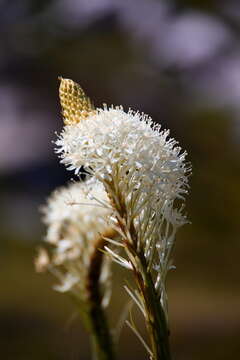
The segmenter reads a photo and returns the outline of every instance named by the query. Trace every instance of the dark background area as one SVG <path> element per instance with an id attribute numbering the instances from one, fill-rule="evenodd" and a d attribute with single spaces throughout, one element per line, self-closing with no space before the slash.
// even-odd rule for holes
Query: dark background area
<path id="1" fill-rule="evenodd" d="M 121 105 L 149 114 L 165 128 L 170 128 L 171 134 L 189 154 L 193 167 L 190 195 L 187 200 L 186 207 L 191 223 L 178 232 L 175 254 L 176 271 L 169 274 L 168 285 L 172 351 L 176 360 L 210 360 L 238 359 L 240 355 L 239 335 L 240 327 L 239 243 L 240 163 L 240 1 L 177 0 L 173 1 L 155 0 L 68 0 L 52 1 L 17 0 L 13 1 L 1 0 L 0 5 L 0 221 L 1 230 L 0 253 L 0 338 L 1 358 L 7 360 L 41 360 L 74 360 L 90 358 L 88 338 L 68 297 L 52 291 L 53 278 L 35 273 L 33 260 L 44 233 L 38 209 L 52 190 L 74 177 L 58 161 L 52 142 L 56 137 L 53 131 L 60 131 L 62 123 L 58 98 L 58 75 L 71 78 L 80 83 L 97 107 L 103 103 Z M 120 342 L 119 359 L 146 359 L 146 354 L 130 330 L 124 329 Z M 126 298 L 121 287 L 126 276 L 116 267 L 114 281 L 115 290 L 109 315 L 113 324 Z"/>

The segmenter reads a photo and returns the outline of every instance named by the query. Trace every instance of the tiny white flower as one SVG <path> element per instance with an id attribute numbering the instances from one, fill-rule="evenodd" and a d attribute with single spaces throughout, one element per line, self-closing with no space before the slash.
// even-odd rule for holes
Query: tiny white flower
<path id="1" fill-rule="evenodd" d="M 49 257 L 47 252 L 44 248 L 40 248 L 38 252 L 38 254 L 35 260 L 35 267 L 37 272 L 43 272 L 47 269 L 50 262 Z"/>
<path id="2" fill-rule="evenodd" d="M 78 276 L 75 276 L 70 273 L 66 273 L 62 278 L 61 280 L 61 284 L 57 285 L 53 285 L 55 286 L 53 287 L 55 290 L 64 293 L 62 292 L 67 292 L 71 290 L 74 286 L 75 285 L 79 282 L 79 280 Z"/>

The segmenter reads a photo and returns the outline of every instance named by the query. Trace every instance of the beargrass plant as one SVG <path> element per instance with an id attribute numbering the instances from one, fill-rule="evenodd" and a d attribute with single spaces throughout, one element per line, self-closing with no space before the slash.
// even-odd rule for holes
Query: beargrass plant
<path id="1" fill-rule="evenodd" d="M 48 200 L 47 204 L 41 209 L 44 215 L 43 220 L 47 227 L 47 231 L 45 239 L 48 249 L 41 247 L 35 263 L 37 271 L 49 270 L 58 280 L 58 284 L 54 285 L 54 289 L 62 293 L 68 293 L 73 299 L 76 304 L 84 324 L 91 337 L 94 358 L 104 360 L 113 359 L 113 344 L 105 313 L 105 309 L 108 305 L 111 293 L 111 261 L 100 251 L 106 244 L 104 237 L 115 238 L 115 232 L 108 224 L 107 220 L 111 212 L 107 195 L 102 184 L 96 181 L 90 181 L 86 183 L 82 182 L 72 183 L 65 187 L 55 190 Z"/>
<path id="2" fill-rule="evenodd" d="M 148 340 L 143 339 L 132 318 L 126 322 L 141 341 L 152 360 L 171 360 L 169 342 L 168 304 L 166 288 L 166 278 L 169 270 L 173 269 L 172 254 L 177 229 L 188 221 L 183 213 L 184 201 L 188 188 L 188 178 L 191 171 L 190 164 L 186 162 L 186 154 L 169 135 L 169 130 L 161 130 L 160 124 L 155 124 L 149 116 L 132 110 L 125 111 L 120 105 L 96 109 L 78 84 L 68 79 L 60 78 L 60 99 L 65 126 L 56 141 L 56 151 L 59 155 L 61 163 L 81 178 L 82 168 L 88 174 L 85 182 L 80 182 L 74 185 L 73 202 L 65 220 L 63 209 L 57 202 L 63 203 L 64 190 L 53 196 L 48 204 L 45 220 L 48 227 L 47 240 L 55 246 L 53 259 L 47 262 L 45 252 L 42 261 L 55 270 L 58 257 L 61 265 L 65 265 L 64 272 L 59 277 L 62 284 L 58 290 L 72 290 L 77 298 L 85 296 L 79 303 L 81 310 L 94 304 L 105 318 L 101 301 L 103 294 L 91 299 L 91 291 L 99 293 L 100 278 L 107 275 L 103 265 L 108 259 L 131 271 L 134 287 L 124 286 L 131 299 L 137 306 L 143 315 L 146 325 Z M 88 327 L 98 340 L 98 358 L 113 359 L 112 342 L 106 321 L 100 322 L 98 327 Z M 87 197 L 91 196 L 91 206 L 86 206 L 86 201 L 81 196 L 83 188 L 92 188 Z M 65 232 L 66 228 L 74 232 L 74 245 Z M 99 258 L 96 277 L 94 268 L 95 257 Z M 85 280 L 90 278 L 91 286 L 83 286 Z M 57 240 L 51 240 L 51 233 L 58 234 Z M 105 343 L 100 339 L 102 334 L 108 339 Z M 102 190 L 90 194 L 95 187 Z M 89 217 L 92 225 L 88 226 Z M 42 264 L 39 257 L 38 264 Z"/>

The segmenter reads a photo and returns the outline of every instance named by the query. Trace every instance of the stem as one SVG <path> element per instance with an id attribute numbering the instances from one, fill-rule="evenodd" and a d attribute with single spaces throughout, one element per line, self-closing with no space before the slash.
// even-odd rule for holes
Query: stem
<path id="1" fill-rule="evenodd" d="M 118 179 L 117 167 L 115 176 L 112 176 L 112 180 L 105 180 L 104 183 L 109 196 L 109 198 L 118 215 L 116 218 L 121 232 L 124 236 L 123 241 L 125 245 L 125 249 L 129 259 L 133 267 L 136 283 L 144 305 L 145 311 L 145 319 L 152 353 L 151 360 L 171 360 L 169 341 L 169 332 L 166 317 L 154 285 L 151 273 L 148 270 L 146 259 L 142 247 L 139 248 L 138 244 L 140 244 L 136 230 L 132 218 L 130 222 L 129 221 L 128 212 L 124 197 L 119 188 L 119 183 L 113 179 Z M 129 242 L 129 235 L 131 239 Z"/>
<path id="2" fill-rule="evenodd" d="M 112 360 L 115 358 L 114 355 L 112 342 L 111 337 L 105 316 L 104 312 L 102 309 L 101 305 L 97 304 L 93 304 L 90 310 L 91 331 L 92 343 L 93 358 L 99 360 Z"/>
<path id="3" fill-rule="evenodd" d="M 125 249 L 132 264 L 137 286 L 143 302 L 145 310 L 145 317 L 148 334 L 150 339 L 152 355 L 152 360 L 171 360 L 171 357 L 169 341 L 169 333 L 168 326 L 165 314 L 161 304 L 160 299 L 155 289 L 151 274 L 148 270 L 146 259 L 142 250 L 136 251 L 137 235 L 133 225 L 130 229 L 130 233 L 132 237 L 132 245 L 129 241 L 125 241 L 126 248 Z M 124 222 L 119 221 L 118 224 L 124 232 Z"/>
<path id="4" fill-rule="evenodd" d="M 101 237 L 96 245 L 96 248 L 92 255 L 90 264 L 91 263 L 88 275 L 88 281 L 87 286 L 89 297 L 90 306 L 89 307 L 90 329 L 92 337 L 93 351 L 95 358 L 99 360 L 112 360 L 115 358 L 114 355 L 112 339 L 105 314 L 101 304 L 102 298 L 99 281 L 100 275 L 102 268 L 103 258 L 104 254 L 98 250 L 103 248 L 105 244 L 105 239 L 104 241 Z"/>
<path id="5" fill-rule="evenodd" d="M 145 258 L 142 254 L 138 254 L 138 259 L 141 267 L 141 271 L 135 270 L 135 274 L 137 285 L 144 302 L 146 313 L 146 323 L 151 345 L 151 349 L 153 353 L 153 360 L 171 360 L 170 348 L 169 343 L 169 332 L 166 319 L 165 314 L 161 305 L 160 300 L 155 290 L 151 275 L 147 270 L 147 266 Z"/>

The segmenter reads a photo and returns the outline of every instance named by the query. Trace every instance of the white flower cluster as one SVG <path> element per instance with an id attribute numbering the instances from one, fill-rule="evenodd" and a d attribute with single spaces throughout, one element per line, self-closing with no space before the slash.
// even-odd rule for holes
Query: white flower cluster
<path id="1" fill-rule="evenodd" d="M 186 170 L 184 162 L 186 153 L 180 154 L 181 148 L 176 146 L 177 142 L 173 139 L 168 139 L 169 131 L 160 131 L 160 125 L 155 125 L 148 116 L 129 110 L 127 114 L 121 107 L 113 108 L 109 108 L 99 109 L 95 114 L 91 115 L 85 120 L 73 125 L 66 126 L 56 143 L 57 147 L 57 152 L 62 153 L 62 162 L 69 166 L 71 170 L 75 169 L 76 174 L 79 171 L 81 166 L 87 166 L 92 169 L 102 177 L 107 174 L 112 172 L 111 166 L 116 163 L 129 170 L 133 169 L 139 172 L 138 178 L 142 178 L 143 173 L 146 185 L 157 182 L 156 191 L 174 197 L 179 196 L 184 190 L 184 186 L 186 182 L 185 174 Z"/>
<path id="2" fill-rule="evenodd" d="M 72 183 L 55 191 L 48 200 L 47 206 L 43 207 L 44 221 L 47 226 L 47 232 L 45 241 L 50 244 L 51 249 L 49 258 L 45 250 L 41 250 L 36 263 L 38 271 L 47 266 L 58 278 L 61 283 L 54 288 L 60 292 L 72 291 L 83 300 L 86 300 L 88 296 L 89 281 L 89 272 L 95 261 L 98 256 L 102 257 L 102 253 L 98 251 L 106 244 L 103 238 L 114 234 L 109 225 L 109 219 L 111 215 L 108 198 L 103 186 L 100 182 L 92 182 L 91 179 L 88 183 L 80 182 L 76 183 Z M 99 280 L 104 286 L 105 296 L 109 289 L 109 279 L 110 273 L 109 260 L 105 259 L 99 276 Z M 103 300 L 107 302 L 107 296 Z"/>
<path id="3" fill-rule="evenodd" d="M 175 239 L 176 229 L 187 221 L 182 214 L 182 206 L 176 209 L 175 204 L 177 198 L 179 203 L 184 201 L 184 196 L 187 192 L 187 185 L 190 168 L 185 162 L 186 152 L 182 152 L 174 139 L 169 138 L 169 131 L 161 130 L 159 125 L 154 124 L 148 116 L 129 110 L 126 114 L 122 107 L 110 108 L 104 107 L 104 109 L 99 109 L 93 114 L 76 124 L 65 126 L 56 143 L 57 147 L 56 151 L 60 154 L 61 160 L 68 168 L 78 174 L 83 165 L 96 178 L 103 183 L 116 213 L 118 219 L 123 215 L 127 231 L 123 232 L 120 228 L 119 232 L 124 241 L 135 242 L 136 248 L 143 251 L 149 269 L 152 273 L 155 285 L 163 306 L 166 311 L 167 305 L 165 286 L 165 281 L 168 270 L 172 268 L 171 259 L 171 254 Z M 135 266 L 133 256 L 131 261 L 120 256 L 106 247 L 109 254 L 115 261 L 128 268 Z M 134 227 L 135 239 L 133 239 L 132 232 Z"/>
<path id="4" fill-rule="evenodd" d="M 183 203 L 188 186 L 188 177 L 191 167 L 185 162 L 186 152 L 182 152 L 174 139 L 169 138 L 169 131 L 161 130 L 159 125 L 154 124 L 148 116 L 130 110 L 125 113 L 122 107 L 110 108 L 104 107 L 78 123 L 66 126 L 56 142 L 57 147 L 56 151 L 60 154 L 61 160 L 68 168 L 78 174 L 83 166 L 97 179 L 103 183 L 116 213 L 116 219 L 123 217 L 127 231 L 118 230 L 124 241 L 135 242 L 136 248 L 143 251 L 149 270 L 154 274 L 155 287 L 158 292 L 164 307 L 166 307 L 164 297 L 165 291 L 164 287 L 166 274 L 171 267 L 171 253 L 177 228 L 187 221 L 182 214 L 182 205 L 176 207 L 175 202 Z M 126 267 L 134 266 L 134 258 L 130 262 L 109 250 L 112 258 Z M 132 233 L 134 228 L 134 239 Z"/>

